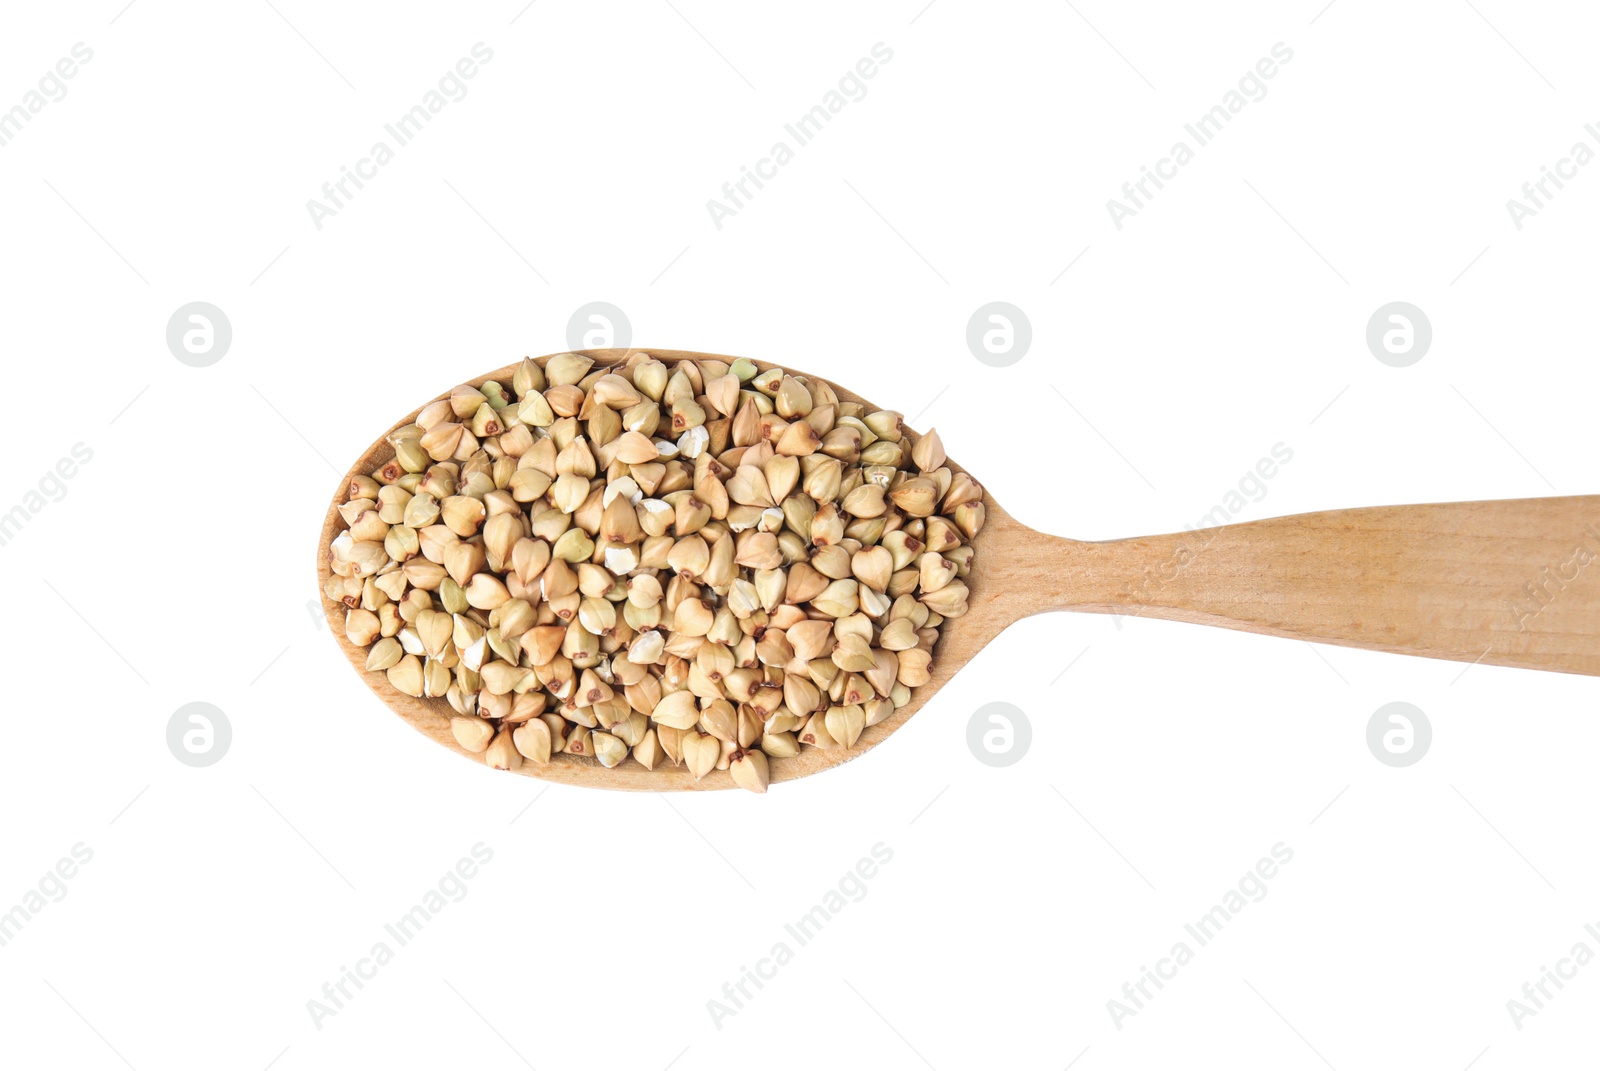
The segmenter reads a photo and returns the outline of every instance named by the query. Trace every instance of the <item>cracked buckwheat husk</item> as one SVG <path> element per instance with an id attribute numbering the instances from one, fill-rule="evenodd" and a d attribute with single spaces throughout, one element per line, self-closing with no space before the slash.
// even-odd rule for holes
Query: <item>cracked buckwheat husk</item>
<path id="1" fill-rule="evenodd" d="M 742 360 L 661 362 L 637 351 L 624 363 L 606 366 L 575 352 L 520 363 L 508 383 L 458 386 L 386 438 L 395 456 L 349 484 L 339 511 L 346 528 L 331 541 L 325 597 L 344 606 L 346 639 L 367 651 L 364 665 L 402 693 L 448 705 L 453 740 L 495 769 L 560 762 L 685 766 L 697 781 L 718 768 L 747 791 L 765 792 L 770 770 L 812 749 L 849 748 L 929 682 L 940 626 L 967 611 L 971 542 L 986 521 L 979 484 L 949 467 L 937 432 L 914 436 L 896 413 L 842 400 L 828 383 Z"/>

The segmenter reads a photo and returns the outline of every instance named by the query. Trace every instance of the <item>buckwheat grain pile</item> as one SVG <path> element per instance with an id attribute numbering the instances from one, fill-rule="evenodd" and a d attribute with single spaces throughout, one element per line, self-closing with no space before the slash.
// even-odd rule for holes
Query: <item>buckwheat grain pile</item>
<path id="1" fill-rule="evenodd" d="M 353 478 L 340 512 L 347 527 L 331 542 L 326 596 L 345 605 L 347 639 L 369 649 L 366 668 L 408 695 L 446 700 L 456 742 L 500 770 L 547 763 L 556 755 L 589 756 L 602 765 L 684 763 L 696 779 L 723 768 L 745 789 L 765 791 L 771 762 L 793 758 L 802 747 L 851 748 L 866 728 L 886 719 L 926 682 L 941 623 L 966 613 L 971 542 L 986 521 L 981 486 L 947 466 L 937 432 L 912 439 L 896 413 L 841 400 L 829 384 L 743 361 L 659 361 L 637 351 L 625 363 L 605 367 L 578 353 L 521 362 L 508 385 L 460 386 L 387 437 L 395 456 L 370 474 Z"/>

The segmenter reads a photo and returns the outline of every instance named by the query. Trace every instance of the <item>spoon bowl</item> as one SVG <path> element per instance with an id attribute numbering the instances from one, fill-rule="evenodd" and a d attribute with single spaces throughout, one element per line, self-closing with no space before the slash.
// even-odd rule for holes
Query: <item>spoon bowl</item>
<path id="1" fill-rule="evenodd" d="M 1310 641 L 1468 662 L 1600 676 L 1600 495 L 1348 509 L 1298 515 L 1157 536 L 1090 543 L 1042 534 L 1017 522 L 984 489 L 987 522 L 972 541 L 968 613 L 946 621 L 934 649 L 929 682 L 912 689 L 910 700 L 848 747 L 808 748 L 769 765 L 773 783 L 805 777 L 860 756 L 899 729 L 984 647 L 1016 620 L 1053 609 L 1156 617 Z M 346 527 L 338 508 L 353 477 L 370 473 L 395 456 L 387 434 L 416 420 L 420 407 L 385 430 L 347 471 L 331 501 L 317 543 L 318 592 L 331 632 L 354 670 L 390 709 L 432 741 L 481 765 L 482 758 L 458 745 L 450 729 L 452 710 L 443 698 L 416 698 L 395 689 L 381 672 L 366 671 L 366 649 L 345 638 L 344 607 L 320 595 L 330 575 L 328 544 Z M 630 760 L 608 770 L 591 757 L 556 754 L 546 766 L 524 761 L 519 773 L 565 784 L 640 791 L 699 791 L 736 787 L 728 771 L 713 771 L 697 782 L 684 765 L 663 764 L 652 770 Z M 663 363 L 737 358 L 695 351 L 642 350 Z M 601 366 L 621 364 L 640 350 L 578 350 Z M 508 381 L 517 367 L 511 364 L 468 382 Z M 828 379 L 841 400 L 880 407 Z M 952 472 L 966 472 L 956 460 L 945 460 Z M 795 375 L 820 378 L 785 365 Z"/>
<path id="2" fill-rule="evenodd" d="M 770 782 L 776 783 L 800 778 L 838 765 L 870 750 L 908 720 L 934 692 L 1015 618 L 1007 618 L 987 601 L 988 585 L 983 540 L 997 527 L 1016 525 L 984 492 L 989 520 L 978 536 L 970 575 L 964 578 L 972 592 L 968 614 L 946 625 L 934 653 L 929 682 L 912 690 L 911 700 L 883 722 L 865 729 L 855 746 L 827 748 L 805 747 L 796 756 L 770 762 Z M 453 712 L 443 698 L 416 698 L 394 688 L 382 673 L 365 670 L 367 650 L 345 638 L 343 607 L 321 596 L 321 589 L 331 573 L 327 546 L 346 526 L 338 510 L 352 477 L 368 474 L 394 457 L 394 450 L 387 440 L 389 433 L 414 421 L 424 406 L 420 406 L 380 434 L 343 477 L 331 501 L 319 536 L 317 556 L 318 596 L 333 636 L 354 670 L 386 705 L 415 729 L 442 746 L 482 766 L 482 757 L 459 746 L 449 727 Z M 715 769 L 697 782 L 685 765 L 660 764 L 652 771 L 630 760 L 608 770 L 591 757 L 555 753 L 547 766 L 524 761 L 518 772 L 546 780 L 589 787 L 642 791 L 697 791 L 736 788 L 729 772 Z M 698 352 L 648 349 L 592 349 L 573 351 L 594 359 L 597 367 L 623 364 L 630 355 L 641 351 L 670 366 L 682 361 L 718 360 L 730 363 L 737 357 Z M 489 380 L 508 382 L 517 367 L 513 364 L 465 381 L 476 388 Z M 842 400 L 860 402 L 871 412 L 881 407 L 828 380 Z M 822 378 L 784 364 L 789 373 L 815 379 Z M 751 361 L 762 371 L 775 367 L 771 362 Z M 965 471 L 953 460 L 945 461 L 952 471 Z M 422 404 L 448 397 L 448 390 Z M 913 442 L 918 435 L 906 429 Z"/>

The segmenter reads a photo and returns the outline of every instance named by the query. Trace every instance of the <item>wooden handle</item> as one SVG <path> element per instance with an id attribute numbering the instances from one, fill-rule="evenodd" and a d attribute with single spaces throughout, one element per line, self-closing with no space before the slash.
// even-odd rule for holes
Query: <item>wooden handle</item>
<path id="1" fill-rule="evenodd" d="M 1600 496 L 1567 497 L 1351 509 L 1305 514 L 1154 537 L 1089 543 L 1034 536 L 1027 557 L 1033 563 L 1054 559 L 1053 571 L 1027 566 L 1006 578 L 1028 613 L 1064 609 L 1144 615 L 1368 649 L 1472 662 L 1600 675 L 1600 516 Z"/>

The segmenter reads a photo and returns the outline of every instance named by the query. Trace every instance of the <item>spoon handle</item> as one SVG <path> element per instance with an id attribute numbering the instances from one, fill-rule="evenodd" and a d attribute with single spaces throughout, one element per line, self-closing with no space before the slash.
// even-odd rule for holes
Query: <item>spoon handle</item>
<path id="1" fill-rule="evenodd" d="M 1158 536 L 1097 543 L 1056 542 L 1057 580 L 1040 593 L 1043 578 L 1032 584 L 1035 609 L 1072 609 L 1131 614 L 1217 625 L 1257 633 L 1412 655 L 1600 676 L 1600 495 L 1350 509 L 1311 513 Z M 1063 556 L 1075 581 L 1063 591 L 1058 574 Z"/>

